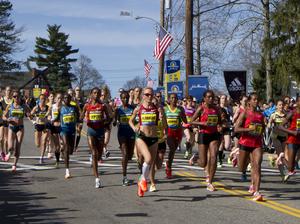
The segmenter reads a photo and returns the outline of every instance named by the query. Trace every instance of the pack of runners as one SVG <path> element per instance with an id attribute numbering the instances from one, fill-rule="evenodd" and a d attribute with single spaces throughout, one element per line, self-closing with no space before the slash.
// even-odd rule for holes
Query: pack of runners
<path id="1" fill-rule="evenodd" d="M 80 88 L 71 89 L 66 93 L 51 93 L 41 94 L 39 98 L 31 101 L 21 96 L 19 92 L 7 87 L 4 94 L 0 100 L 0 137 L 1 157 L 3 161 L 9 161 L 13 154 L 13 162 L 12 171 L 16 173 L 24 132 L 24 118 L 26 117 L 33 122 L 35 131 L 34 137 L 36 146 L 40 151 L 39 163 L 43 165 L 46 152 L 49 159 L 55 156 L 55 166 L 59 169 L 61 157 L 66 168 L 65 179 L 72 178 L 69 166 L 70 156 L 78 148 L 82 129 L 86 126 L 87 139 L 91 154 L 90 158 L 95 179 L 95 187 L 100 189 L 101 185 L 98 169 L 98 163 L 102 161 L 102 156 L 108 158 L 110 154 L 108 147 L 112 126 L 117 126 L 117 137 L 120 147 L 122 158 L 122 186 L 129 186 L 127 171 L 128 162 L 135 157 L 140 171 L 137 186 L 137 195 L 142 198 L 148 190 L 148 183 L 150 183 L 149 191 L 153 192 L 157 191 L 155 173 L 164 166 L 167 179 L 173 178 L 172 167 L 176 149 L 180 148 L 184 136 L 185 151 L 182 156 L 191 165 L 198 163 L 200 167 L 204 168 L 208 191 L 216 191 L 213 182 L 216 170 L 222 167 L 226 150 L 228 155 L 227 163 L 238 168 L 241 173 L 241 181 L 247 181 L 247 170 L 251 172 L 251 183 L 248 191 L 253 196 L 253 200 L 260 201 L 264 200 L 260 192 L 261 174 L 261 167 L 264 152 L 269 151 L 270 166 L 277 167 L 284 183 L 296 173 L 295 169 L 299 169 L 300 149 L 300 96 L 294 102 L 289 96 L 275 102 L 271 101 L 267 104 L 261 104 L 256 93 L 241 96 L 239 102 L 231 103 L 226 95 L 216 96 L 213 91 L 207 90 L 203 95 L 202 101 L 197 104 L 196 100 L 190 95 L 180 101 L 176 94 L 170 94 L 166 102 L 162 102 L 162 94 L 149 87 L 129 90 L 120 89 L 120 98 L 114 101 L 108 98 L 108 89 L 93 88 L 86 99 L 82 97 Z"/>

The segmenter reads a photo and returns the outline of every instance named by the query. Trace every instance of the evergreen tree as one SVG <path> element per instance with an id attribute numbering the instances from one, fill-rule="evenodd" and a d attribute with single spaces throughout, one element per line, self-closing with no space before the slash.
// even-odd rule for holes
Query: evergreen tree
<path id="1" fill-rule="evenodd" d="M 299 0 L 287 0 L 282 2 L 277 5 L 277 9 L 273 15 L 273 20 L 274 24 L 272 45 L 274 54 L 274 65 L 276 81 L 277 86 L 281 88 L 283 95 L 288 94 L 290 89 L 291 81 L 294 80 L 300 82 L 300 7 Z"/>
<path id="2" fill-rule="evenodd" d="M 78 49 L 72 49 L 72 46 L 68 44 L 68 35 L 60 31 L 61 25 L 48 25 L 48 39 L 44 38 L 38 37 L 36 39 L 35 51 L 36 55 L 29 58 L 30 61 L 35 61 L 39 68 L 48 68 L 48 73 L 47 77 L 52 87 L 56 91 L 65 91 L 71 87 L 71 83 L 76 80 L 75 75 L 70 72 L 71 68 L 71 63 L 76 61 L 77 59 L 67 57 L 70 55 L 78 52 Z"/>
<path id="3" fill-rule="evenodd" d="M 19 50 L 18 45 L 21 42 L 20 37 L 21 34 L 23 29 L 21 28 L 17 29 L 15 26 L 14 22 L 10 20 L 10 17 L 12 9 L 12 5 L 9 1 L 1 0 L 0 3 L 0 72 L 9 71 L 20 67 L 20 62 L 14 60 L 12 56 L 15 52 Z"/>

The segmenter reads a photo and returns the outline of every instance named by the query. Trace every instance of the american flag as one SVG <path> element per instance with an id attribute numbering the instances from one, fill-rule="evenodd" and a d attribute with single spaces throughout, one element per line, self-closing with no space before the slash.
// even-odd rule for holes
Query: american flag
<path id="1" fill-rule="evenodd" d="M 150 75 L 150 71 L 152 67 L 145 59 L 144 62 L 144 69 L 146 78 L 148 79 L 149 75 Z"/>
<path id="2" fill-rule="evenodd" d="M 158 37 L 156 39 L 154 53 L 154 57 L 158 60 L 160 59 L 171 42 L 172 42 L 173 38 L 169 33 L 160 26 L 160 29 Z"/>

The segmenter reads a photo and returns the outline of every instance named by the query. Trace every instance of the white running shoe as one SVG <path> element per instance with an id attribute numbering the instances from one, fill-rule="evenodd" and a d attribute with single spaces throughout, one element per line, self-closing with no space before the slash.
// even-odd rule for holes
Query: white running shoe
<path id="1" fill-rule="evenodd" d="M 99 178 L 96 178 L 95 181 L 95 188 L 101 188 L 101 183 Z"/>

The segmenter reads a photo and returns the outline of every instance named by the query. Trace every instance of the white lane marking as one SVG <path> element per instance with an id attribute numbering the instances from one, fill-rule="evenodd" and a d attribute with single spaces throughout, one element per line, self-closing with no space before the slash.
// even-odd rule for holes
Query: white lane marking
<path id="1" fill-rule="evenodd" d="M 51 167 L 42 165 L 41 166 L 33 165 L 28 165 L 20 163 L 18 163 L 17 166 L 17 170 L 27 169 L 32 170 L 48 170 L 55 169 L 55 167 Z M 13 164 L 14 163 L 6 162 L 0 162 L 0 165 L 7 165 L 12 166 Z M 10 167 L 9 169 L 11 169 Z"/>

